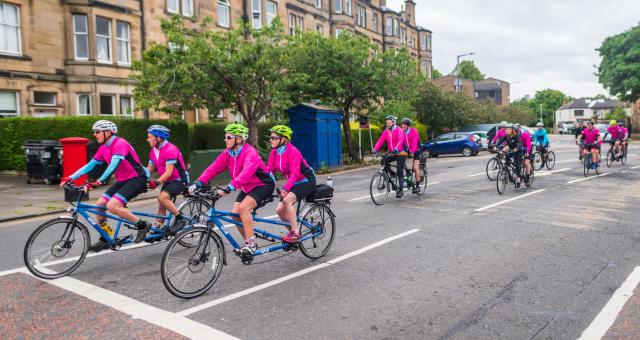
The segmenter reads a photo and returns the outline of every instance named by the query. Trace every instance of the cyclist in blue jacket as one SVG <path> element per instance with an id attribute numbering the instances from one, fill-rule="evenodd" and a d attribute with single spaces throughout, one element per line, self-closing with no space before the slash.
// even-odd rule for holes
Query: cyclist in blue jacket
<path id="1" fill-rule="evenodd" d="M 537 129 L 535 131 L 533 135 L 533 142 L 534 146 L 540 146 L 541 150 L 539 151 L 544 151 L 546 152 L 548 148 L 550 143 L 547 132 L 544 128 L 544 123 L 540 122 L 536 124 Z"/>

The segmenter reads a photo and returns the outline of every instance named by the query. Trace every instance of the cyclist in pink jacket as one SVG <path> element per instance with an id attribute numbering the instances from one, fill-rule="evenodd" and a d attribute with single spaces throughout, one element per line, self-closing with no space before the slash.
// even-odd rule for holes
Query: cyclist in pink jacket
<path id="1" fill-rule="evenodd" d="M 415 174 L 417 184 L 421 181 L 421 176 L 419 164 L 422 157 L 422 149 L 421 144 L 419 138 L 419 134 L 416 128 L 411 128 L 412 121 L 408 118 L 404 118 L 401 122 L 401 128 L 403 129 L 405 138 L 405 143 L 407 147 L 409 152 L 413 155 L 413 162 L 412 167 Z M 419 193 L 419 189 L 416 185 L 413 190 L 413 193 Z"/>
<path id="2" fill-rule="evenodd" d="M 516 132 L 520 135 L 522 146 L 523 152 L 523 156 L 525 171 L 525 177 L 526 181 L 525 184 L 528 188 L 531 184 L 531 165 L 533 156 L 532 147 L 532 141 L 531 136 L 528 131 L 521 128 L 520 124 L 515 124 Z"/>
<path id="3" fill-rule="evenodd" d="M 400 198 L 403 196 L 404 178 L 404 170 L 406 158 L 406 151 L 404 145 L 405 137 L 401 128 L 396 125 L 397 118 L 392 115 L 388 115 L 385 119 L 386 128 L 384 129 L 375 146 L 373 152 L 375 154 L 381 149 L 383 144 L 387 144 L 388 155 L 383 160 L 384 165 L 388 171 L 392 172 L 390 168 L 389 163 L 396 159 L 397 169 L 398 187 L 396 193 L 396 198 Z"/>
<path id="4" fill-rule="evenodd" d="M 498 140 L 505 137 L 506 135 L 506 129 L 509 124 L 505 121 L 502 121 L 499 126 L 499 128 L 496 132 L 496 134 L 492 140 L 490 144 L 495 146 Z"/>
<path id="5" fill-rule="evenodd" d="M 238 227 L 239 232 L 245 240 L 245 246 L 241 249 L 243 253 L 252 254 L 258 249 L 254 239 L 253 219 L 251 215 L 252 210 L 263 206 L 272 195 L 275 188 L 275 181 L 262 160 L 257 150 L 246 142 L 249 132 L 248 128 L 240 124 L 232 123 L 225 128 L 225 139 L 226 151 L 220 154 L 216 159 L 200 176 L 195 183 L 188 188 L 190 193 L 207 183 L 216 176 L 226 170 L 230 172 L 231 182 L 223 189 L 218 192 L 222 197 L 232 191 L 239 191 L 232 209 L 233 213 L 239 214 L 239 218 L 244 228 Z"/>
<path id="6" fill-rule="evenodd" d="M 287 126 L 281 125 L 276 125 L 270 129 L 270 144 L 272 148 L 267 164 L 268 170 L 272 173 L 279 172 L 286 178 L 286 182 L 283 186 L 280 192 L 281 201 L 276 208 L 276 212 L 281 220 L 290 223 L 288 235 L 282 238 L 283 242 L 294 243 L 299 240 L 299 236 L 297 228 L 297 223 L 296 210 L 293 205 L 297 202 L 314 193 L 316 188 L 316 177 L 313 170 L 302 156 L 301 152 L 291 143 L 291 136 L 293 131 Z"/>

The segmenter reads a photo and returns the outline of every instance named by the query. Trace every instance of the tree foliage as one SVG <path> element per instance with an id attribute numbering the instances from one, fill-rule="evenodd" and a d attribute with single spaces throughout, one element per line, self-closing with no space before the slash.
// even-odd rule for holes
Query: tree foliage
<path id="1" fill-rule="evenodd" d="M 529 108 L 539 117 L 541 112 L 545 126 L 553 126 L 554 121 L 555 111 L 561 107 L 564 104 L 572 99 L 572 98 L 558 90 L 548 89 L 543 89 L 545 90 L 536 91 L 535 95 L 529 102 Z M 538 117 L 537 121 L 539 121 Z"/>
<path id="2" fill-rule="evenodd" d="M 433 68 L 432 71 L 432 79 L 437 79 L 442 77 L 443 76 L 441 72 L 435 68 Z"/>
<path id="3" fill-rule="evenodd" d="M 601 56 L 602 60 L 598 68 L 597 75 L 600 83 L 613 95 L 618 97 L 623 100 L 634 102 L 640 98 L 640 24 L 625 32 L 606 38 L 597 50 Z"/>
<path id="4" fill-rule="evenodd" d="M 481 73 L 481 72 L 477 67 L 473 61 L 469 60 L 465 60 L 459 63 L 459 76 L 464 79 L 472 80 L 473 81 L 477 81 L 485 79 L 485 75 Z"/>

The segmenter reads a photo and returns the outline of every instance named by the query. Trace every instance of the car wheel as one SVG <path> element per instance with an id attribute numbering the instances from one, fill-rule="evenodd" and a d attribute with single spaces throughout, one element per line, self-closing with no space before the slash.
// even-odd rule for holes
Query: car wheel
<path id="1" fill-rule="evenodd" d="M 479 151 L 475 151 L 477 152 L 473 152 L 472 155 L 474 156 L 478 155 Z"/>
<path id="2" fill-rule="evenodd" d="M 425 156 L 426 157 L 428 158 L 432 156 L 431 153 L 427 150 L 426 149 L 423 153 Z"/>
<path id="3" fill-rule="evenodd" d="M 464 157 L 468 157 L 472 155 L 472 149 L 467 146 L 465 146 L 462 150 L 462 154 Z"/>

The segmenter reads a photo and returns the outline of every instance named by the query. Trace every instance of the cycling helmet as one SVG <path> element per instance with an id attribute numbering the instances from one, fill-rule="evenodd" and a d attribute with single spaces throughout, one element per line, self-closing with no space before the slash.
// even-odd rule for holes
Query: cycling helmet
<path id="1" fill-rule="evenodd" d="M 582 120 L 578 120 L 577 123 L 580 124 L 584 124 L 584 123 Z"/>
<path id="2" fill-rule="evenodd" d="M 165 126 L 159 125 L 151 125 L 147 130 L 148 133 L 154 136 L 164 139 L 168 139 L 170 135 L 170 129 L 166 128 Z"/>
<path id="3" fill-rule="evenodd" d="M 500 121 L 500 127 L 506 127 L 510 124 L 506 121 L 502 121 L 501 123 Z"/>
<path id="4" fill-rule="evenodd" d="M 622 121 L 618 122 L 617 121 L 617 125 L 621 127 L 624 125 Z"/>
<path id="5" fill-rule="evenodd" d="M 238 123 L 230 123 L 232 124 L 228 124 L 225 128 L 225 132 L 233 135 L 242 137 L 244 139 L 248 139 L 249 129 L 243 125 Z"/>
<path id="6" fill-rule="evenodd" d="M 91 130 L 98 131 L 110 131 L 116 134 L 118 130 L 116 124 L 110 121 L 106 120 L 99 120 L 94 123 Z"/>
<path id="7" fill-rule="evenodd" d="M 272 127 L 269 131 L 273 133 L 275 133 L 290 140 L 291 138 L 292 133 L 292 129 L 287 126 L 283 125 L 277 125 Z"/>
<path id="8" fill-rule="evenodd" d="M 397 120 L 397 117 L 392 115 L 387 115 L 385 118 L 385 120 L 390 120 L 395 124 Z"/>
<path id="9" fill-rule="evenodd" d="M 545 125 L 541 122 L 539 122 L 535 125 L 538 127 L 542 127 Z"/>
<path id="10" fill-rule="evenodd" d="M 514 129 L 515 129 L 519 130 L 521 127 L 521 125 L 519 124 L 515 124 L 513 125 Z"/>
<path id="11" fill-rule="evenodd" d="M 409 126 L 411 126 L 412 122 L 411 119 L 407 118 L 403 118 L 401 122 L 401 124 L 405 124 Z"/>
<path id="12" fill-rule="evenodd" d="M 611 120 L 610 122 L 610 126 L 613 126 L 617 124 L 617 121 L 615 120 Z"/>

